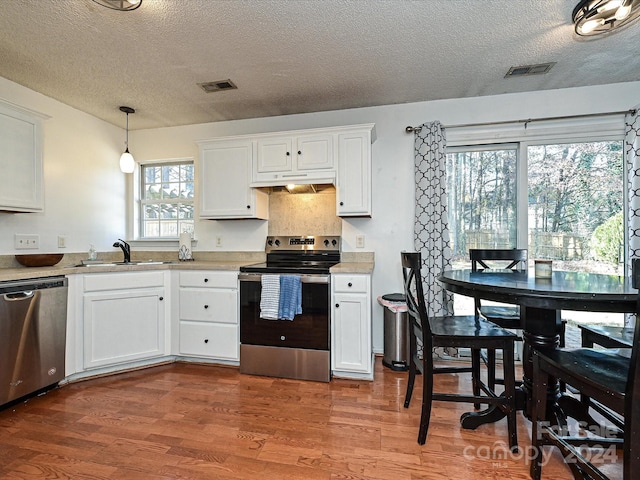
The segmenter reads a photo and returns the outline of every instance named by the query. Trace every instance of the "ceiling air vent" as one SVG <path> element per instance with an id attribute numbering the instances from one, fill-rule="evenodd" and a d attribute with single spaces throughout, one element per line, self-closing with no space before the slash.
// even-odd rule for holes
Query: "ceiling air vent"
<path id="1" fill-rule="evenodd" d="M 197 84 L 207 93 L 211 93 L 226 90 L 237 89 L 237 86 L 229 79 L 223 80 L 203 83 Z"/>
<path id="2" fill-rule="evenodd" d="M 525 76 L 534 75 L 544 74 L 548 73 L 550 69 L 554 66 L 556 62 L 550 62 L 550 63 L 512 67 L 510 69 L 505 76 L 505 78 Z"/>

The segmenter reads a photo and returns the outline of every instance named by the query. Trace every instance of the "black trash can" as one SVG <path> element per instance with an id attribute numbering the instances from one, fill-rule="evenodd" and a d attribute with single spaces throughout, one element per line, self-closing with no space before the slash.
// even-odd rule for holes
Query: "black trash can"
<path id="1" fill-rule="evenodd" d="M 405 296 L 400 293 L 385 294 L 377 299 L 384 308 L 384 353 L 382 362 L 384 366 L 395 371 L 405 371 L 409 369 L 410 358 L 409 339 L 409 328 L 408 315 L 406 309 Z"/>

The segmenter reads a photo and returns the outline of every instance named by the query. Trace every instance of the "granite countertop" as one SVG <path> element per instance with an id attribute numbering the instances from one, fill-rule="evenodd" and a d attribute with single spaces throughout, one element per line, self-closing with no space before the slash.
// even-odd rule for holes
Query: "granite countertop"
<path id="1" fill-rule="evenodd" d="M 240 267 L 263 261 L 261 257 L 252 254 L 246 255 L 229 254 L 227 259 L 225 255 L 218 255 L 214 258 L 192 261 L 172 261 L 168 263 L 161 263 L 122 265 L 105 265 L 77 266 L 80 262 L 69 264 L 68 262 L 49 267 L 12 267 L 0 268 L 0 281 L 9 281 L 65 275 L 116 272 L 129 272 L 155 270 L 216 270 L 239 271 Z M 374 261 L 349 261 L 340 263 L 331 268 L 331 273 L 340 274 L 348 273 L 359 274 L 372 274 Z M 144 262 L 146 260 L 136 260 Z"/>
<path id="2" fill-rule="evenodd" d="M 341 262 L 330 269 L 331 274 L 346 274 L 350 273 L 357 274 L 372 274 L 374 267 L 374 262 Z"/>
<path id="3" fill-rule="evenodd" d="M 176 261 L 175 263 L 165 263 L 118 265 L 66 266 L 38 267 L 6 268 L 0 269 L 0 281 L 5 281 L 57 276 L 61 275 L 82 274 L 114 272 L 127 272 L 157 270 L 221 270 L 238 271 L 241 266 L 247 265 L 256 262 L 248 261 L 200 261 L 180 262 Z"/>

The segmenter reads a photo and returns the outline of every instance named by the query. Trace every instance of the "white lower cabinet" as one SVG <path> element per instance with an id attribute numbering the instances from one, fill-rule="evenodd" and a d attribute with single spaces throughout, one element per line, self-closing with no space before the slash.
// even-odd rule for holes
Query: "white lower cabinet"
<path id="1" fill-rule="evenodd" d="M 373 365 L 371 319 L 371 298 L 370 275 L 334 274 L 332 278 L 332 359 L 331 363 L 333 375 L 337 376 L 359 378 L 373 378 Z"/>
<path id="2" fill-rule="evenodd" d="M 165 274 L 159 271 L 149 272 L 110 273 L 85 275 L 83 281 L 83 368 L 88 369 L 110 366 L 162 356 L 168 354 L 168 345 L 166 341 L 167 311 L 165 297 Z"/>
<path id="3" fill-rule="evenodd" d="M 231 361 L 239 361 L 238 293 L 237 284 L 237 272 L 225 271 L 185 271 L 179 273 L 179 351 L 181 355 L 194 356 Z"/>

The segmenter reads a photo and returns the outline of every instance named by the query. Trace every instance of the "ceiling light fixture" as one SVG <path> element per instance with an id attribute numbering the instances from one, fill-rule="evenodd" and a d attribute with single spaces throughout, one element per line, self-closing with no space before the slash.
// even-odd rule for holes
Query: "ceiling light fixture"
<path id="1" fill-rule="evenodd" d="M 126 148 L 120 158 L 120 168 L 123 173 L 133 173 L 135 168 L 135 161 L 133 155 L 129 152 L 128 143 L 128 139 L 129 129 L 128 118 L 129 114 L 135 113 L 135 110 L 133 108 L 124 106 L 119 107 L 120 111 L 126 113 Z"/>
<path id="2" fill-rule="evenodd" d="M 575 8 L 572 15 L 576 33 L 581 36 L 593 36 L 607 33 L 629 24 L 640 17 L 640 0 L 581 0 Z"/>
<path id="3" fill-rule="evenodd" d="M 120 11 L 131 11 L 137 9 L 142 4 L 142 0 L 92 0 L 96 3 L 102 6 L 112 9 Z"/>

